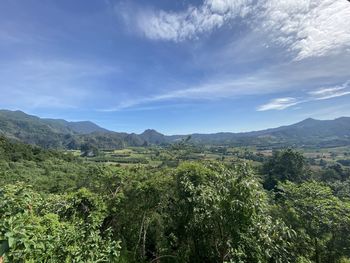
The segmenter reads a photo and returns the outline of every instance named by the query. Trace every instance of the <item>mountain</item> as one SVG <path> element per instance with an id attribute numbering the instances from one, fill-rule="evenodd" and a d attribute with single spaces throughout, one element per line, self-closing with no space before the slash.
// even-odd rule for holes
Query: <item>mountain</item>
<path id="1" fill-rule="evenodd" d="M 16 111 L 0 110 L 0 133 L 10 138 L 15 139 L 31 144 L 36 144 L 46 148 L 58 148 L 63 146 L 62 143 L 64 140 L 64 135 L 71 135 L 75 133 L 65 126 L 59 121 L 55 122 L 45 122 L 44 120 L 37 117 L 26 114 L 20 111 Z"/>
<path id="2" fill-rule="evenodd" d="M 47 148 L 56 148 L 79 149 L 82 145 L 87 144 L 103 149 L 115 149 L 133 146 L 158 145 L 177 142 L 182 140 L 188 137 L 188 135 L 180 135 L 166 136 L 154 130 L 149 129 L 140 134 L 109 131 L 89 121 L 71 122 L 59 119 L 47 119 L 41 118 L 27 114 L 21 111 L 0 110 L 0 134 L 13 139 L 22 141 L 26 143 L 38 145 Z M 190 142 L 195 143 L 213 145 L 254 146 L 265 148 L 293 146 L 302 147 L 330 147 L 350 145 L 350 117 L 343 117 L 333 120 L 317 120 L 309 118 L 295 124 L 264 130 L 241 133 L 235 133 L 225 132 L 209 134 L 191 134 Z"/>
<path id="3" fill-rule="evenodd" d="M 35 116 L 29 115 L 21 111 L 0 110 L 0 120 L 4 126 L 1 128 L 6 129 L 6 121 L 8 125 L 10 122 L 12 125 L 7 126 L 7 129 L 16 128 L 23 128 L 25 127 L 30 128 L 30 126 L 35 126 L 37 129 L 39 125 L 44 129 L 48 129 L 56 133 L 73 133 L 86 134 L 94 132 L 106 132 L 109 131 L 99 126 L 92 122 L 88 121 L 69 122 L 61 119 L 50 119 L 40 118 Z"/>
<path id="4" fill-rule="evenodd" d="M 103 149 L 114 149 L 123 148 L 129 146 L 139 146 L 158 143 L 163 135 L 159 134 L 155 135 L 156 132 L 146 132 L 142 135 L 113 132 L 103 128 L 90 121 L 69 122 L 61 119 L 47 119 L 27 114 L 21 111 L 0 110 L 0 134 L 12 139 L 21 141 L 29 144 L 38 145 L 45 148 L 54 148 L 79 149 L 82 145 L 87 144 Z"/>
<path id="5" fill-rule="evenodd" d="M 251 145 L 262 146 L 288 146 L 311 147 L 330 147 L 335 146 L 350 145 L 350 117 L 343 117 L 333 120 L 317 120 L 309 118 L 295 124 L 265 130 L 242 133 L 226 133 L 204 134 L 192 134 L 192 141 L 199 143 L 210 144 L 227 144 L 245 146 Z"/>
<path id="6" fill-rule="evenodd" d="M 140 137 L 148 143 L 153 144 L 163 144 L 167 142 L 167 140 L 166 136 L 160 133 L 155 130 L 151 129 L 146 129 L 141 135 L 140 133 Z"/>

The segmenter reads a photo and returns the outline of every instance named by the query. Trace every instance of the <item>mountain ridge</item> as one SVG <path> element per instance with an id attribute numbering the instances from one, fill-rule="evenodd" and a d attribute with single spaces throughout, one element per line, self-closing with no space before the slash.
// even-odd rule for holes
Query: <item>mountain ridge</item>
<path id="1" fill-rule="evenodd" d="M 49 119 L 27 114 L 21 111 L 0 110 L 0 133 L 7 137 L 25 142 L 25 143 L 34 144 L 47 148 L 61 148 L 76 149 L 80 147 L 84 144 L 91 144 L 101 148 L 110 149 L 131 146 L 159 145 L 173 143 L 183 139 L 190 135 L 192 143 L 206 144 L 248 146 L 253 145 L 262 147 L 283 146 L 300 146 L 305 147 L 309 146 L 320 147 L 350 145 L 350 117 L 340 117 L 333 120 L 318 120 L 309 118 L 293 124 L 256 131 L 235 133 L 231 132 L 205 133 L 196 133 L 184 135 L 165 135 L 153 129 L 147 129 L 140 134 L 110 131 L 90 121 L 80 121 L 74 122 L 61 119 Z"/>

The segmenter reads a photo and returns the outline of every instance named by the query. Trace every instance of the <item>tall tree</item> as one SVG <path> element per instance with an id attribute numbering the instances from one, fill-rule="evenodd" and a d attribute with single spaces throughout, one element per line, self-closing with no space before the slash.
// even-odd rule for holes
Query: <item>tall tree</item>
<path id="1" fill-rule="evenodd" d="M 307 166 L 306 161 L 302 154 L 298 152 L 291 149 L 287 149 L 280 151 L 275 151 L 270 159 L 264 164 L 263 168 L 263 172 L 265 175 L 264 187 L 269 190 L 273 189 L 276 186 L 278 182 L 282 182 L 289 181 L 299 183 L 306 179 L 310 177 L 310 171 Z"/>

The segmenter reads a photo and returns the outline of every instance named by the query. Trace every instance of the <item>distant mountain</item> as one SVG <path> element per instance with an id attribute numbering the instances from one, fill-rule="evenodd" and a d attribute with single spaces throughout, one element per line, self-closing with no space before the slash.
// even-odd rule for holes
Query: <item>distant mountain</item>
<path id="1" fill-rule="evenodd" d="M 177 142 L 188 137 L 188 135 L 180 135 L 166 136 L 154 130 L 149 129 L 140 134 L 117 132 L 110 131 L 99 126 L 89 121 L 74 122 L 58 119 L 45 119 L 30 115 L 20 111 L 0 110 L 0 133 L 7 137 L 25 142 L 25 143 L 34 144 L 47 148 L 59 148 L 78 149 L 84 144 L 89 144 L 102 149 L 111 149 L 122 148 L 130 146 L 158 145 Z M 295 124 L 281 127 L 257 131 L 242 133 L 234 133 L 226 132 L 210 134 L 191 134 L 190 142 L 195 143 L 213 145 L 254 146 L 266 148 L 292 146 L 305 147 L 330 147 L 350 145 L 350 117 L 342 117 L 334 120 L 323 120 L 307 119 Z"/>
<path id="2" fill-rule="evenodd" d="M 165 136 L 153 131 L 149 130 L 140 135 L 124 133 L 113 132 L 103 128 L 90 121 L 69 122 L 61 119 L 46 119 L 27 114 L 21 111 L 0 110 L 0 134 L 4 135 L 9 138 L 21 141 L 30 144 L 38 145 L 45 148 L 55 148 L 78 149 L 84 144 L 88 144 L 103 149 L 112 149 L 123 148 L 129 146 L 141 146 L 151 144 L 158 144 L 162 142 L 160 138 Z"/>
<path id="3" fill-rule="evenodd" d="M 141 135 L 140 133 L 140 137 L 148 143 L 153 144 L 163 144 L 167 142 L 167 140 L 166 136 L 160 133 L 155 130 L 151 129 L 146 129 Z"/>
<path id="4" fill-rule="evenodd" d="M 31 144 L 36 144 L 46 148 L 54 147 L 55 148 L 63 147 L 63 143 L 65 135 L 69 136 L 74 134 L 74 131 L 65 126 L 60 123 L 60 121 L 56 122 L 46 122 L 42 119 L 35 116 L 28 115 L 20 111 L 16 111 L 0 110 L 0 133 L 10 138 L 15 139 Z"/>
<path id="5" fill-rule="evenodd" d="M 86 134 L 94 132 L 106 132 L 109 131 L 99 126 L 92 122 L 88 121 L 69 122 L 65 120 L 59 119 L 52 119 L 40 118 L 35 116 L 29 115 L 21 111 L 0 110 L 0 121 L 6 122 L 12 122 L 13 127 L 19 127 L 26 124 L 30 126 L 32 125 L 37 126 L 44 126 L 49 129 L 53 132 L 64 133 L 73 133 Z"/>
<path id="6" fill-rule="evenodd" d="M 192 134 L 192 141 L 199 143 L 210 144 L 228 144 L 246 146 L 252 145 L 263 146 L 288 146 L 311 147 L 326 147 L 346 145 L 350 145 L 350 117 L 342 117 L 334 120 L 317 120 L 309 118 L 298 123 L 286 126 L 258 131 L 242 133 L 226 133 L 204 134 Z"/>

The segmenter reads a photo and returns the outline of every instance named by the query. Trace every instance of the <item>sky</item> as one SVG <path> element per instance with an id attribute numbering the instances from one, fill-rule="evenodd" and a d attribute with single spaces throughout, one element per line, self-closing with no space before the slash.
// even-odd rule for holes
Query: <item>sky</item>
<path id="1" fill-rule="evenodd" d="M 58 118 L 72 121 L 89 120 L 111 130 L 140 133 L 147 128 L 152 128 L 165 134 L 207 133 L 225 131 L 238 132 L 256 130 L 295 123 L 309 117 L 320 119 L 332 119 L 342 116 L 350 116 L 350 2 L 346 0 L 142 0 L 0 0 L 0 108 L 22 111 L 45 118 Z"/>

